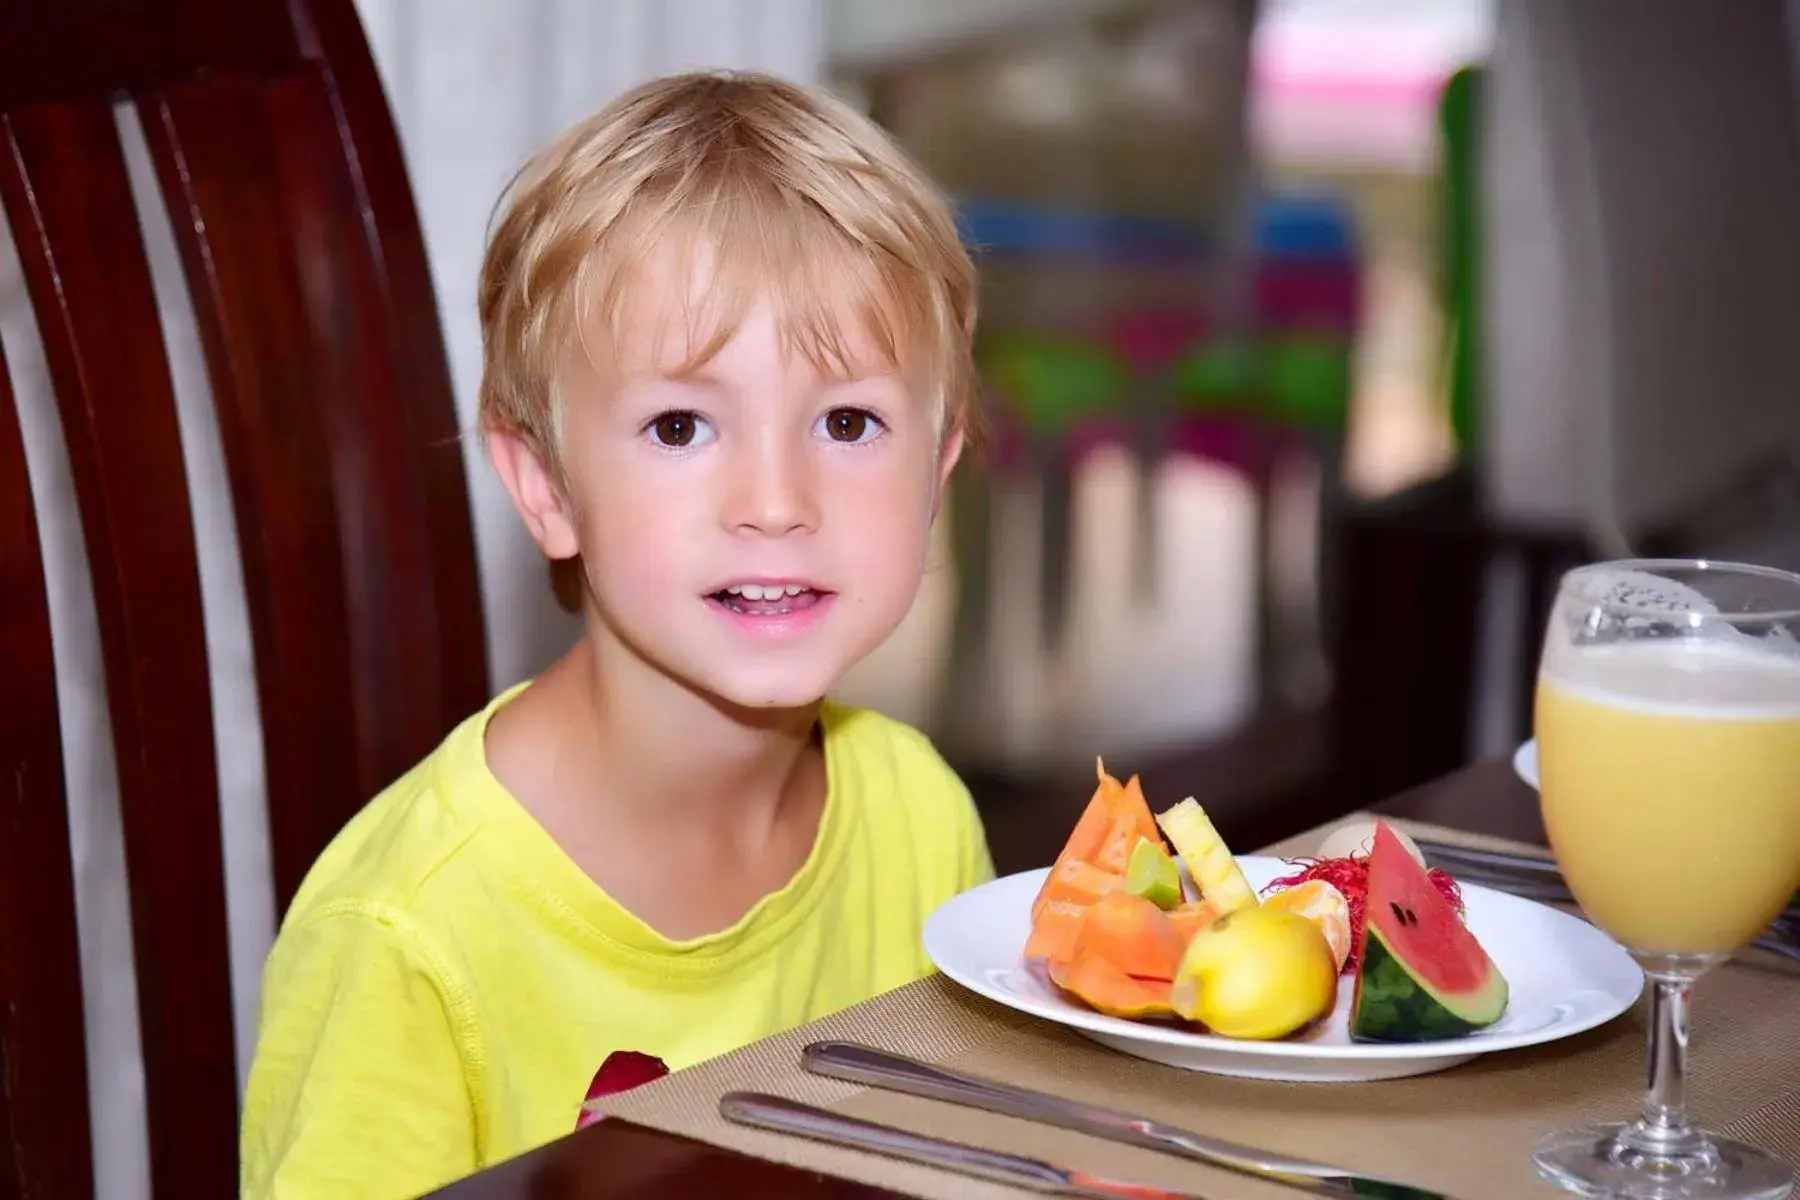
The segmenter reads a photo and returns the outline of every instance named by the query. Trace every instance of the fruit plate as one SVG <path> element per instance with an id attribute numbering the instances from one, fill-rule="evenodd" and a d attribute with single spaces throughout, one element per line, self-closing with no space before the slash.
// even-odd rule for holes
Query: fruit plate
<path id="1" fill-rule="evenodd" d="M 1412 1076 L 1446 1069 L 1484 1054 L 1555 1041 L 1599 1026 L 1634 1005 L 1643 987 L 1643 973 L 1620 945 L 1582 919 L 1524 899 L 1468 883 L 1461 884 L 1469 926 L 1510 984 L 1508 1007 L 1495 1026 L 1455 1039 L 1403 1044 L 1354 1043 L 1348 1035 L 1348 1017 L 1355 976 L 1340 975 L 1336 1009 L 1307 1031 L 1287 1040 L 1262 1042 L 1218 1037 L 1170 1022 L 1136 1021 L 1104 1015 L 1064 996 L 1038 972 L 1027 967 L 1021 952 L 1030 931 L 1030 906 L 1049 869 L 1045 868 L 1002 877 L 956 896 L 939 907 L 925 924 L 924 941 L 928 955 L 945 977 L 983 997 L 1022 1012 L 1069 1027 L 1102 1044 L 1134 1056 L 1184 1069 L 1244 1077 L 1309 1082 L 1365 1081 Z M 1244 855 L 1236 860 L 1257 892 L 1293 869 L 1277 857 Z"/>

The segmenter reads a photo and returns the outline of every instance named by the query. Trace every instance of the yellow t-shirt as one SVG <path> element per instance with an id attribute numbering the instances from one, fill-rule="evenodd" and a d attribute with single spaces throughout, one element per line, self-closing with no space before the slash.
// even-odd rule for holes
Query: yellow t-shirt
<path id="1" fill-rule="evenodd" d="M 935 905 L 993 874 L 985 838 L 966 789 L 919 732 L 868 710 L 827 704 L 822 719 L 829 786 L 815 845 L 797 875 L 725 931 L 679 943 L 663 938 L 597 887 L 489 772 L 483 750 L 486 721 L 515 688 L 455 729 L 437 750 L 358 813 L 322 855 L 291 905 L 265 968 L 259 1038 L 245 1099 L 241 1145 L 243 1196 L 378 1200 L 419 1194 L 572 1131 L 594 1073 L 613 1050 L 635 1050 L 659 1057 L 675 1070 L 861 1001 L 930 973 L 919 934 Z"/>

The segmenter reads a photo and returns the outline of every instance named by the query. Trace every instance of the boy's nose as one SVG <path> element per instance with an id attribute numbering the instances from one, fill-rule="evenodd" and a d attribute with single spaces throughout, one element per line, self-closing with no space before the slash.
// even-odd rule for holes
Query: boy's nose
<path id="1" fill-rule="evenodd" d="M 733 479 L 724 514 L 725 524 L 731 531 L 774 537 L 816 529 L 818 522 L 817 502 L 806 455 L 800 448 L 782 445 L 779 439 L 770 438 L 755 447 L 754 452 L 743 454 L 732 473 Z"/>

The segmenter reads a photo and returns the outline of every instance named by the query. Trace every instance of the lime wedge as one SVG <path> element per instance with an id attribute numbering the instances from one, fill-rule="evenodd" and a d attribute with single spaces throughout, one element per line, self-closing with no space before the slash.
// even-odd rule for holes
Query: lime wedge
<path id="1" fill-rule="evenodd" d="M 1159 846 L 1147 838 L 1139 837 L 1128 860 L 1126 875 L 1126 890 L 1147 899 L 1164 911 L 1171 910 L 1180 905 L 1182 894 L 1178 871 L 1174 860 Z"/>

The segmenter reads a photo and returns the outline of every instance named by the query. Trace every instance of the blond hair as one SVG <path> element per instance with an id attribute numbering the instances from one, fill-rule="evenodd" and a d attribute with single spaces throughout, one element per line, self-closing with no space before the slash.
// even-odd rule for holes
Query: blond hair
<path id="1" fill-rule="evenodd" d="M 972 338 L 977 306 L 975 273 L 945 200 L 922 172 L 873 123 L 825 94 L 759 73 L 694 72 L 666 77 L 636 88 L 568 130 L 531 160 L 514 180 L 490 239 L 480 276 L 478 305 L 485 357 L 478 402 L 480 427 L 520 435 L 560 475 L 563 402 L 557 384 L 575 348 L 594 359 L 588 334 L 603 330 L 616 350 L 633 269 L 659 244 L 675 237 L 686 254 L 705 254 L 710 275 L 702 313 L 692 313 L 690 370 L 715 354 L 759 295 L 772 296 L 783 339 L 822 371 L 850 373 L 850 322 L 892 366 L 911 372 L 929 390 L 941 428 L 975 432 Z"/>

